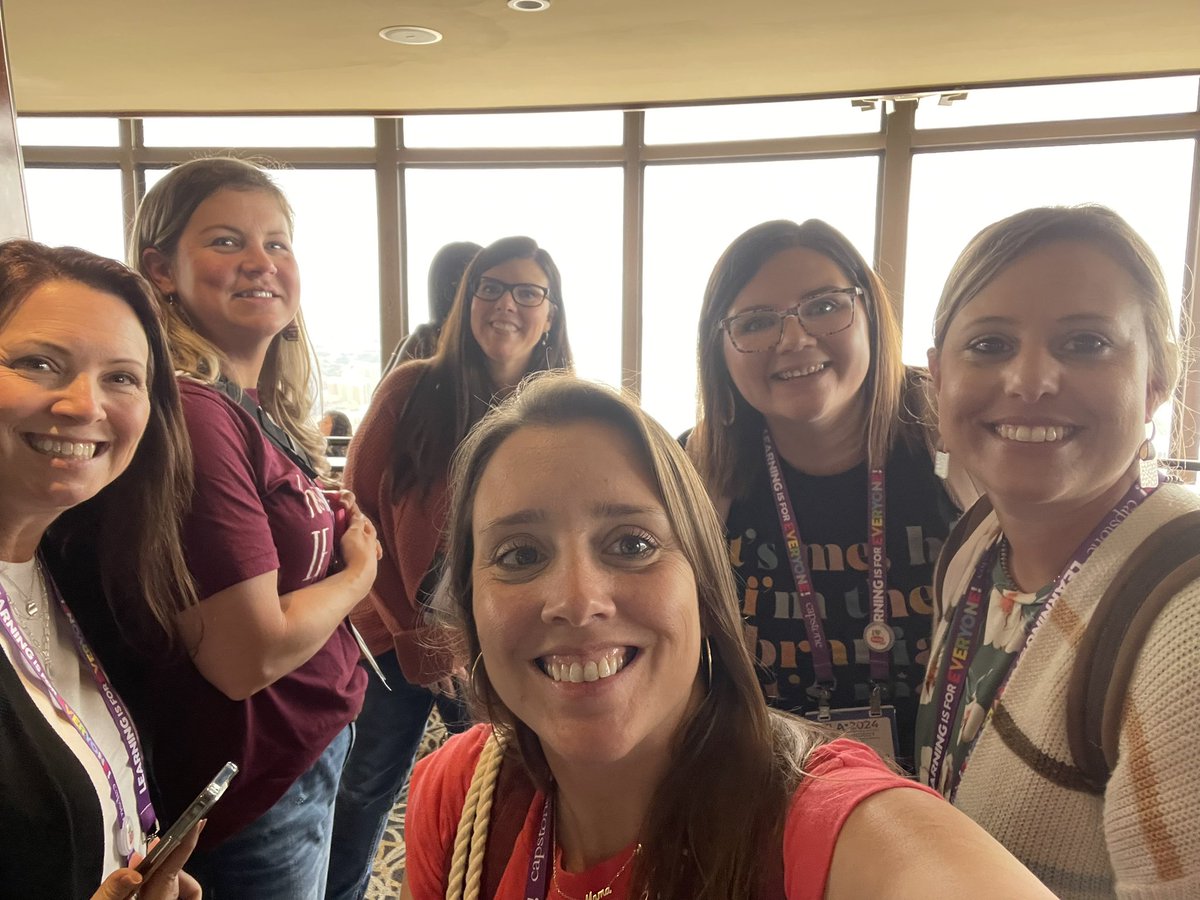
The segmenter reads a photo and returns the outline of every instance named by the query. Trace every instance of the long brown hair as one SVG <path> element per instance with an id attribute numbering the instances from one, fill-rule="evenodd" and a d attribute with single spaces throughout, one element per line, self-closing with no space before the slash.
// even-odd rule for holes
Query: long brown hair
<path id="1" fill-rule="evenodd" d="M 545 273 L 550 286 L 547 302 L 553 304 L 553 313 L 544 346 L 535 347 L 527 367 L 527 373 L 556 369 L 573 370 L 574 365 L 566 329 L 566 318 L 560 273 L 549 253 L 530 237 L 514 236 L 495 241 L 475 255 L 460 280 L 452 308 L 440 335 L 437 352 L 428 362 L 409 363 L 426 369 L 397 418 L 390 471 L 392 497 L 396 501 L 414 485 L 432 485 L 445 476 L 446 461 L 471 428 L 490 407 L 499 386 L 493 385 L 487 369 L 485 355 L 475 338 L 470 325 L 471 303 L 483 273 L 513 259 L 532 259 Z"/>
<path id="2" fill-rule="evenodd" d="M 278 201 L 291 230 L 295 216 L 284 194 L 266 171 L 247 161 L 228 157 L 194 159 L 172 169 L 146 193 L 135 219 L 128 255 L 129 263 L 147 278 L 165 311 L 168 337 L 176 368 L 201 381 L 212 383 L 226 372 L 227 361 L 221 350 L 197 332 L 180 303 L 175 298 L 164 296 L 153 281 L 145 260 L 145 251 L 153 247 L 170 260 L 175 256 L 180 238 L 195 211 L 206 199 L 221 190 L 262 191 Z M 257 385 L 260 404 L 304 450 L 314 468 L 327 474 L 326 442 L 312 421 L 318 387 L 317 364 L 300 309 L 295 320 L 298 332 L 296 341 L 285 339 L 282 333 L 271 340 Z"/>
<path id="3" fill-rule="evenodd" d="M 697 343 L 701 414 L 692 439 L 699 469 L 714 496 L 743 497 L 750 491 L 764 422 L 762 415 L 744 400 L 733 383 L 725 362 L 721 324 L 736 297 L 769 259 L 783 251 L 802 246 L 819 253 L 836 263 L 853 285 L 861 287 L 867 316 L 871 359 L 862 389 L 867 421 L 867 457 L 870 465 L 883 465 L 898 435 L 922 440 L 921 429 L 911 427 L 921 420 L 920 409 L 905 409 L 924 400 L 922 391 L 913 390 L 921 373 L 907 372 L 901 358 L 902 348 L 898 318 L 880 278 L 845 236 L 824 221 L 811 219 L 799 224 L 786 220 L 769 221 L 752 227 L 733 241 L 718 260 L 707 285 L 700 314 Z"/>
<path id="4" fill-rule="evenodd" d="M 128 304 L 143 329 L 150 351 L 147 379 L 150 409 L 146 428 L 128 468 L 93 497 L 63 512 L 47 531 L 41 547 L 54 574 L 96 573 L 108 601 L 141 601 L 169 646 L 177 637 L 175 622 L 178 612 L 197 601 L 194 586 L 184 559 L 179 525 L 192 491 L 192 459 L 172 364 L 151 288 L 142 277 L 119 263 L 76 248 L 52 248 L 27 240 L 13 240 L 0 244 L 0 328 L 40 285 L 53 281 L 72 281 L 116 297 Z M 125 628 L 140 627 L 144 619 L 136 610 L 113 608 L 114 619 Z"/>
<path id="5" fill-rule="evenodd" d="M 697 473 L 673 438 L 631 400 L 606 387 L 558 373 L 534 376 L 472 431 L 454 457 L 446 560 L 435 606 L 456 618 L 472 659 L 478 659 L 471 681 L 472 699 L 482 716 L 513 737 L 523 763 L 539 787 L 549 790 L 549 771 L 536 734 L 514 716 L 491 685 L 481 653 L 474 615 L 472 586 L 474 501 L 478 484 L 497 448 L 520 428 L 594 421 L 614 426 L 631 437 L 654 480 L 677 539 L 696 579 L 701 629 L 710 645 L 712 665 L 709 693 L 675 737 L 673 764 L 653 796 L 642 832 L 643 853 L 635 861 L 631 897 L 712 899 L 753 896 L 761 889 L 765 860 L 778 851 L 787 810 L 807 753 L 823 739 L 807 723 L 767 710 L 746 646 L 722 529 Z"/>

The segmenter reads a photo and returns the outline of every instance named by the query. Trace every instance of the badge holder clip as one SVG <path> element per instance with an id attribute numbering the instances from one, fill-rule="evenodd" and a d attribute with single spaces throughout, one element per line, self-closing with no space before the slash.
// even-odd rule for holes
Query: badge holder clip
<path id="1" fill-rule="evenodd" d="M 823 722 L 829 722 L 831 718 L 831 699 L 837 683 L 833 683 L 818 683 L 806 689 L 808 696 L 817 700 L 818 706 L 817 720 Z"/>
<path id="2" fill-rule="evenodd" d="M 871 682 L 869 698 L 869 715 L 873 717 L 878 717 L 882 715 L 883 686 L 876 682 Z"/>

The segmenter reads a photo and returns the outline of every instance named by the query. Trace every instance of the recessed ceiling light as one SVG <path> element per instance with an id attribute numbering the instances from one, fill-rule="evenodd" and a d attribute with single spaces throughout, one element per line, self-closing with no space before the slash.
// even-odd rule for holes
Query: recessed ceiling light
<path id="1" fill-rule="evenodd" d="M 406 45 L 420 45 L 437 43 L 442 40 L 443 36 L 440 32 L 421 26 L 398 25 L 386 27 L 379 32 L 380 37 L 388 41 Z"/>
<path id="2" fill-rule="evenodd" d="M 508 0 L 507 6 L 513 10 L 525 12 L 540 12 L 549 8 L 551 4 L 549 0 Z"/>

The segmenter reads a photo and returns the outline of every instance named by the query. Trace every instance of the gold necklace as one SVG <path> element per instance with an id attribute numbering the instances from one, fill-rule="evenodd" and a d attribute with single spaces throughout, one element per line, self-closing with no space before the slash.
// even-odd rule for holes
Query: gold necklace
<path id="1" fill-rule="evenodd" d="M 612 886 L 620 877 L 632 862 L 641 853 L 642 845 L 638 843 L 629 857 L 603 888 L 596 891 L 587 891 L 583 900 L 601 900 L 612 895 Z M 557 881 L 557 875 L 561 865 L 557 861 L 552 872 L 552 884 L 556 892 L 565 900 L 578 900 L 562 890 Z"/>

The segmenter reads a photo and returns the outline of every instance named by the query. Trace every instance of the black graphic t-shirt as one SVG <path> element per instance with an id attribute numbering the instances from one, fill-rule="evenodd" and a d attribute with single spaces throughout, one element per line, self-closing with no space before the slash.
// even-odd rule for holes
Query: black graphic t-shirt
<path id="1" fill-rule="evenodd" d="M 886 466 L 886 544 L 888 568 L 889 623 L 897 636 L 891 652 L 891 679 L 884 701 L 896 705 L 900 763 L 911 764 L 916 714 L 930 644 L 932 607 L 932 577 L 937 555 L 957 513 L 936 475 L 926 449 L 898 441 Z M 865 462 L 845 473 L 813 477 L 782 463 L 832 656 L 837 685 L 832 701 L 833 708 L 859 707 L 869 704 L 870 656 L 862 636 L 870 614 L 868 579 L 868 472 Z M 805 693 L 815 682 L 812 658 L 762 453 L 758 454 L 751 496 L 733 501 L 725 525 L 750 647 L 757 661 L 775 678 L 764 687 L 771 705 L 799 713 L 817 710 L 817 702 Z"/>

